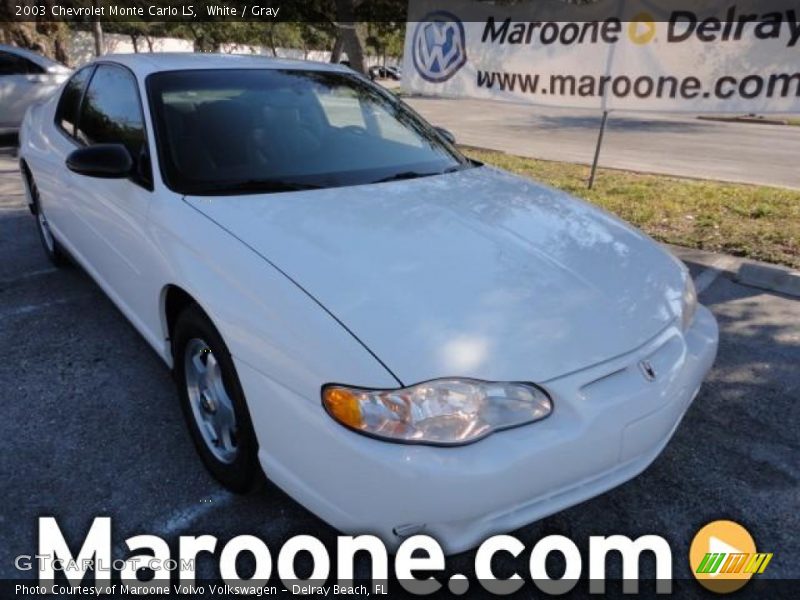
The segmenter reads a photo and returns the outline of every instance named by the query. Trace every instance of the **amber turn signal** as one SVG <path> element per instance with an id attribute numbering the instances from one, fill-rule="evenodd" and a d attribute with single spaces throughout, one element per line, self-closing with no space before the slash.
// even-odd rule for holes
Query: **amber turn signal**
<path id="1" fill-rule="evenodd" d="M 356 396 L 354 393 L 346 389 L 335 387 L 327 387 L 323 393 L 323 401 L 324 405 L 331 415 L 338 421 L 350 427 L 358 429 L 363 425 L 363 420 L 360 405 Z"/>

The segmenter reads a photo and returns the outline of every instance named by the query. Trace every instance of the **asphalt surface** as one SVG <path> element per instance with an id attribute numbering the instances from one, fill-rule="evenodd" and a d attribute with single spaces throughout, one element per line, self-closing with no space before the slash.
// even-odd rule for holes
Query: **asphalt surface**
<path id="1" fill-rule="evenodd" d="M 605 134 L 599 164 L 603 166 L 638 171 L 784 187 L 800 188 L 800 170 L 797 165 L 800 154 L 800 127 L 698 120 L 695 115 L 611 112 Z M 449 129 L 461 144 L 472 145 L 535 158 L 588 164 L 592 163 L 602 116 L 598 111 L 564 109 L 467 99 L 412 98 L 404 99 L 431 123 Z"/>
<path id="2" fill-rule="evenodd" d="M 178 535 L 208 533 L 218 536 L 221 544 L 243 532 L 261 537 L 273 550 L 294 534 L 314 534 L 329 542 L 337 533 L 266 481 L 247 496 L 234 496 L 221 489 L 203 468 L 191 445 L 168 370 L 95 284 L 77 267 L 55 270 L 46 261 L 22 195 L 14 161 L 0 158 L 0 387 L 3 391 L 0 464 L 0 579 L 31 577 L 14 568 L 14 557 L 37 551 L 37 516 L 55 516 L 76 552 L 94 516 L 112 516 L 115 546 L 129 536 L 144 533 L 161 535 L 175 548 Z M 799 507 L 800 447 L 800 301 L 738 285 L 723 274 L 699 294 L 721 324 L 720 352 L 715 367 L 668 448 L 644 474 L 610 492 L 513 533 L 529 548 L 548 533 L 570 536 L 585 553 L 590 535 L 663 535 L 672 545 L 675 577 L 690 578 L 686 557 L 693 533 L 709 521 L 729 517 L 747 526 L 761 550 L 776 553 L 763 578 L 800 579 Z M 448 558 L 450 572 L 472 573 L 472 552 Z M 527 554 L 517 563 L 499 561 L 499 574 L 513 567 L 525 573 Z M 201 560 L 201 572 L 208 572 L 216 562 Z M 687 596 L 701 595 L 692 581 Z M 644 560 L 643 574 L 652 573 L 652 565 Z M 696 276 L 704 270 L 700 265 L 690 265 Z"/>

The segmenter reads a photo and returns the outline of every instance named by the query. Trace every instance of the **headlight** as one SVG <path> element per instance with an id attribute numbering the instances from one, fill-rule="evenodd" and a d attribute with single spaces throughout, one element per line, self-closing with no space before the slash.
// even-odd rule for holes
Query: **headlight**
<path id="1" fill-rule="evenodd" d="M 682 296 L 681 317 L 683 331 L 687 331 L 693 322 L 697 306 L 698 301 L 695 287 L 691 276 L 687 274 L 685 288 Z"/>
<path id="2" fill-rule="evenodd" d="M 497 383 L 468 379 L 438 379 L 399 389 L 377 390 L 330 384 L 322 388 L 323 405 L 333 419 L 355 431 L 390 441 L 439 445 L 456 445 L 474 442 L 496 431 L 537 421 L 549 415 L 552 410 L 551 400 L 545 392 L 532 384 L 520 383 Z"/>

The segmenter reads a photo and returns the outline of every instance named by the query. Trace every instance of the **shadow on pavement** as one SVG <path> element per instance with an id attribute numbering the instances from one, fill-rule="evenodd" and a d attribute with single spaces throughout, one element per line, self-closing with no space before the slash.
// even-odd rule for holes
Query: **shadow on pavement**
<path id="1" fill-rule="evenodd" d="M 796 458 L 800 445 L 800 434 L 795 424 L 800 421 L 800 405 L 797 401 L 800 381 L 800 301 L 741 285 L 721 276 L 700 298 L 714 313 L 720 325 L 720 344 L 717 360 L 699 395 L 662 459 L 655 464 L 654 474 L 663 476 L 661 490 L 675 490 L 664 503 L 664 508 L 688 524 L 700 525 L 715 519 L 728 518 L 744 524 L 754 536 L 759 547 L 791 556 L 800 552 L 800 545 L 793 534 L 798 525 L 797 503 L 800 468 Z M 793 564 L 775 562 L 771 577 L 797 577 L 797 568 Z"/>

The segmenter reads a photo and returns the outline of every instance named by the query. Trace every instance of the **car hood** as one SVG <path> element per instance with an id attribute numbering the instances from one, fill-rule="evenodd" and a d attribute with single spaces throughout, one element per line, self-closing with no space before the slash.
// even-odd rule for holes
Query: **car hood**
<path id="1" fill-rule="evenodd" d="M 392 370 L 405 385 L 442 376 L 465 376 L 494 380 L 545 381 L 629 352 L 653 337 L 677 317 L 685 274 L 676 261 L 649 238 L 609 214 L 565 194 L 493 168 L 481 167 L 448 174 L 404 181 L 301 192 L 223 197 L 189 197 L 185 200 L 282 270 L 337 318 Z"/>

